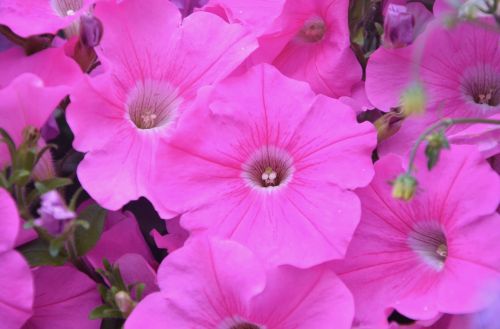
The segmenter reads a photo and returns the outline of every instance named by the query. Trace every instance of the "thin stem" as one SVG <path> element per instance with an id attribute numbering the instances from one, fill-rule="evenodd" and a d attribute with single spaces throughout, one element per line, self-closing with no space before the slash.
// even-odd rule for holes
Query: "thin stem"
<path id="1" fill-rule="evenodd" d="M 447 129 L 453 125 L 460 124 L 485 124 L 500 125 L 500 120 L 489 119 L 473 118 L 459 118 L 453 119 L 449 118 L 445 118 L 437 122 L 429 127 L 421 134 L 412 148 L 409 158 L 409 162 L 407 172 L 408 175 L 411 175 L 414 166 L 414 162 L 416 157 L 417 152 L 421 144 L 427 137 L 429 135 L 438 129 L 442 128 Z"/>

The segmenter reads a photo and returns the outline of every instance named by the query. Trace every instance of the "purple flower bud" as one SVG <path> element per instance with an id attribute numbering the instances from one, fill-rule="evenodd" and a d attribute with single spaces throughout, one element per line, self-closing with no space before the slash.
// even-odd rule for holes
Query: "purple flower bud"
<path id="1" fill-rule="evenodd" d="M 175 4 L 177 6 L 181 13 L 183 17 L 185 17 L 189 15 L 193 12 L 195 8 L 199 8 L 204 6 L 209 1 L 207 0 L 171 0 L 171 2 Z"/>
<path id="2" fill-rule="evenodd" d="M 35 220 L 35 225 L 44 228 L 51 234 L 56 235 L 61 234 L 64 230 L 66 223 L 70 220 L 75 218 L 76 214 L 68 209 L 64 201 L 57 191 L 51 191 L 41 195 L 41 205 L 38 211 L 40 217 Z"/>
<path id="3" fill-rule="evenodd" d="M 415 17 L 409 12 L 407 7 L 405 6 L 393 4 L 389 4 L 384 22 L 384 44 L 387 46 L 397 48 L 408 46 L 413 42 L 415 33 Z"/>
<path id="4" fill-rule="evenodd" d="M 101 39 L 103 34 L 103 26 L 100 20 L 96 17 L 90 14 L 80 16 L 80 38 L 81 42 L 85 47 L 89 48 L 93 48 L 99 45 Z"/>

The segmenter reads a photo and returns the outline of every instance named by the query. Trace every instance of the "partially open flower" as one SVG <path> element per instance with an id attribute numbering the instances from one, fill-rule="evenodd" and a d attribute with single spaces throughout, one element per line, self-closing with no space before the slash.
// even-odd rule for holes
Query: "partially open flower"
<path id="1" fill-rule="evenodd" d="M 384 22 L 384 45 L 391 46 L 397 48 L 406 46 L 412 43 L 414 38 L 415 19 L 411 13 L 409 13 L 407 7 L 405 6 L 394 4 L 390 4 L 388 7 Z"/>
<path id="2" fill-rule="evenodd" d="M 76 214 L 72 211 L 68 209 L 64 201 L 57 191 L 51 191 L 42 195 L 41 207 L 38 210 L 39 217 L 34 222 L 36 226 L 44 228 L 48 232 L 53 235 L 61 234 L 64 230 L 68 221 L 75 218 Z"/>

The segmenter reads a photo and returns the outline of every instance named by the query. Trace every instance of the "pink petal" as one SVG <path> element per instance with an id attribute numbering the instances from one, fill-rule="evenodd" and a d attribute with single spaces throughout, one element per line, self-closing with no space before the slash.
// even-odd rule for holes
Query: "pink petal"
<path id="1" fill-rule="evenodd" d="M 144 296 L 148 295 L 159 290 L 159 289 L 156 283 L 156 273 L 146 260 L 145 258 L 138 254 L 125 254 L 115 261 L 114 265 L 118 266 L 123 279 L 128 285 L 132 284 L 141 283 L 145 284 Z"/>
<path id="2" fill-rule="evenodd" d="M 0 68 L 2 71 L 2 75 L 0 78 L 0 88 L 4 88 L 19 75 L 23 73 L 31 73 L 42 79 L 45 85 L 50 87 L 59 86 L 65 86 L 72 87 L 75 83 L 81 79 L 83 75 L 78 65 L 70 58 L 66 56 L 62 48 L 49 48 L 29 56 L 26 56 L 24 52 L 21 48 L 13 48 L 7 51 L 0 52 Z"/>
<path id="3" fill-rule="evenodd" d="M 206 240 L 195 240 L 167 257 L 160 267 L 158 274 L 158 280 L 163 295 L 168 301 L 168 322 L 172 327 L 179 328 L 199 327 L 204 328 L 215 328 L 227 317 L 245 314 L 251 298 L 262 291 L 265 285 L 265 272 L 261 265 L 247 249 L 231 241 Z M 197 298 L 186 298 L 189 296 L 197 296 Z"/>
<path id="4" fill-rule="evenodd" d="M 0 252 L 0 285 L 0 317 L 3 328 L 20 328 L 31 315 L 34 295 L 33 288 L 33 279 L 28 265 L 26 261 L 20 254 L 15 251 L 8 251 L 4 252 Z"/>
<path id="5" fill-rule="evenodd" d="M 89 320 L 89 314 L 92 309 L 102 304 L 95 282 L 90 279 L 84 274 L 68 266 L 61 267 L 41 267 L 34 270 L 33 272 L 35 280 L 35 295 L 34 314 L 25 326 L 26 329 L 65 329 L 69 328 L 82 329 L 96 329 L 100 328 L 100 321 L 96 320 Z"/>
<path id="6" fill-rule="evenodd" d="M 347 288 L 333 272 L 322 267 L 318 267 L 306 270 L 301 270 L 286 266 L 282 266 L 268 271 L 268 277 L 266 289 L 252 301 L 252 319 L 258 323 L 264 323 L 269 328 L 310 328 L 325 329 L 334 327 L 339 329 L 344 328 L 351 328 L 354 311 L 354 306 L 351 294 Z M 281 305 L 277 309 L 276 305 Z"/>
<path id="7" fill-rule="evenodd" d="M 168 314 L 169 306 L 167 302 L 161 293 L 154 293 L 147 296 L 136 306 L 134 310 L 128 318 L 124 326 L 124 329 L 140 329 L 144 328 L 153 329 L 165 329 L 165 324 L 170 323 L 170 318 Z"/>
<path id="8" fill-rule="evenodd" d="M 72 14 L 64 16 L 57 12 L 51 4 L 64 1 L 54 1 L 44 0 L 46 1 L 32 0 L 3 0 L 0 5 L 0 23 L 8 26 L 17 34 L 21 36 L 26 37 L 33 35 L 48 33 L 54 34 L 60 29 L 67 27 L 78 18 L 80 14 L 84 11 L 90 2 L 89 0 L 83 0 L 81 8 L 74 10 Z"/>
<path id="9" fill-rule="evenodd" d="M 140 255 L 150 264 L 156 266 L 156 262 L 153 257 L 144 239 L 134 216 L 129 212 L 118 212 L 108 212 L 105 229 L 98 242 L 95 246 L 86 256 L 94 267 L 102 267 L 104 258 L 112 263 L 116 262 L 119 258 L 126 254 L 136 254 Z"/>

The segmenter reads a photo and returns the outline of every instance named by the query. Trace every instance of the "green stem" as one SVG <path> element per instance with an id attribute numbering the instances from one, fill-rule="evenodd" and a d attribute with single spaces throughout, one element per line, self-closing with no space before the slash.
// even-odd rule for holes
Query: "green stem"
<path id="1" fill-rule="evenodd" d="M 500 125 L 500 120 L 489 119 L 473 118 L 459 118 L 453 119 L 449 118 L 445 118 L 437 122 L 429 127 L 421 134 L 412 148 L 409 158 L 409 162 L 407 171 L 407 175 L 411 175 L 412 171 L 414 167 L 414 163 L 416 156 L 418 150 L 421 144 L 427 137 L 429 135 L 438 129 L 444 128 L 445 129 L 457 124 L 485 124 Z"/>

